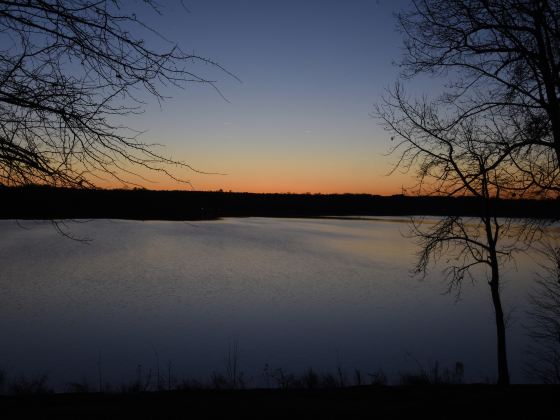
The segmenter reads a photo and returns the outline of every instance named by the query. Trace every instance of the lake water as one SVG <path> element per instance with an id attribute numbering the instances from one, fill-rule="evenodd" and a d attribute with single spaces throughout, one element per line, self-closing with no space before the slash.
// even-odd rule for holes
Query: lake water
<path id="1" fill-rule="evenodd" d="M 68 224 L 73 236 L 90 239 L 88 243 L 72 241 L 58 234 L 49 223 L 0 221 L 0 329 L 2 336 L 0 367 L 10 376 L 48 373 L 52 384 L 60 388 L 68 381 L 97 383 L 100 373 L 104 381 L 118 384 L 137 378 L 140 364 L 144 373 L 159 366 L 164 374 L 207 381 L 211 372 L 225 372 L 228 353 L 236 344 L 238 364 L 250 386 L 262 386 L 264 366 L 300 374 L 309 366 L 320 372 L 336 372 L 339 367 L 350 378 L 356 368 L 366 374 L 382 368 L 393 382 L 400 372 L 417 370 L 419 364 L 428 369 L 437 360 L 441 366 L 453 366 L 457 360 L 464 364 L 466 381 L 494 380 L 496 376 L 494 319 L 486 279 L 464 284 L 460 301 L 448 294 L 439 269 L 432 270 L 423 281 L 410 275 L 417 251 L 412 241 L 401 234 L 407 232 L 407 219 L 394 218 L 363 220 L 247 218 L 197 222 L 150 222 L 102 220 Z M 524 327 L 527 295 L 537 267 L 525 256 L 504 272 L 503 300 L 509 317 L 508 340 L 512 381 L 525 382 L 523 372 L 527 339 Z"/>

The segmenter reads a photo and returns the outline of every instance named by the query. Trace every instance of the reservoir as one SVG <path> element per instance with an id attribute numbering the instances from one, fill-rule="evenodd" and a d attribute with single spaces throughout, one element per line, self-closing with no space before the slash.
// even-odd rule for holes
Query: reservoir
<path id="1" fill-rule="evenodd" d="M 465 279 L 460 295 L 448 292 L 444 276 L 445 258 L 423 278 L 411 274 L 419 247 L 409 235 L 409 218 L 392 218 L 296 219 L 243 218 L 190 222 L 149 222 L 116 220 L 68 221 L 62 227 L 78 240 L 60 235 L 50 222 L 0 220 L 0 329 L 2 337 L 0 368 L 10 377 L 46 374 L 52 386 L 61 390 L 69 382 L 107 383 L 115 387 L 141 376 L 158 374 L 177 383 L 185 379 L 206 383 L 213 374 L 226 372 L 234 359 L 247 387 L 268 386 L 271 372 L 277 369 L 299 375 L 311 367 L 317 372 L 340 373 L 351 383 L 357 369 L 365 377 L 382 369 L 390 383 L 397 383 L 401 374 L 439 366 L 453 368 L 456 362 L 463 363 L 465 382 L 496 381 L 496 369 L 494 316 L 485 272 L 479 271 L 473 280 Z M 508 348 L 512 382 L 527 382 L 524 372 L 528 341 L 526 326 L 528 294 L 534 283 L 538 266 L 534 256 L 523 253 L 503 268 L 503 302 L 508 321 Z"/>

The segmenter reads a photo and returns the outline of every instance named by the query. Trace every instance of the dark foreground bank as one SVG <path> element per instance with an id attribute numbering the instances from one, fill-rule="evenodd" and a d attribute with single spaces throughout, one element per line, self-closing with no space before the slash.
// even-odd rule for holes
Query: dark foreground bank
<path id="1" fill-rule="evenodd" d="M 361 194 L 268 194 L 216 192 L 128 190 L 97 190 L 42 187 L 37 186 L 10 188 L 0 186 L 0 219 L 94 219 L 103 218 L 145 220 L 208 220 L 224 217 L 314 217 L 337 216 L 405 216 L 409 215 L 458 216 L 475 216 L 486 210 L 486 204 L 473 197 L 435 197 L 381 196 Z M 556 219 L 560 213 L 560 199 L 550 200 L 538 200 L 502 199 L 492 201 L 490 211 L 497 216 L 519 218 L 528 217 L 535 218 Z"/>
<path id="2" fill-rule="evenodd" d="M 3 418 L 15 418 L 146 419 L 163 418 L 167 419 L 202 418 L 288 419 L 296 418 L 323 419 L 335 418 L 410 419 L 424 418 L 433 419 L 521 419 L 554 418 L 558 413 L 557 399 L 560 395 L 560 388 L 556 386 L 515 385 L 507 388 L 501 388 L 491 385 L 435 385 L 430 386 L 360 387 L 328 390 L 239 390 L 228 391 L 202 390 L 146 393 L 125 395 L 113 394 L 62 394 L 0 397 L 0 410 Z"/>

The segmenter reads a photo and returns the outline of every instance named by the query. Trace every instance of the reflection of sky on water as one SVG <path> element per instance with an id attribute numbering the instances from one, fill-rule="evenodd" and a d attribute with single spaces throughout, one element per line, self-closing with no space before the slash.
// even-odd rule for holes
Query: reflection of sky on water
<path id="1" fill-rule="evenodd" d="M 382 368 L 391 376 L 417 367 L 415 359 L 426 366 L 435 361 L 451 366 L 459 360 L 464 362 L 468 381 L 494 377 L 495 363 L 493 314 L 484 277 L 475 287 L 465 284 L 461 301 L 455 303 L 453 297 L 441 293 L 446 289 L 437 270 L 421 281 L 408 275 L 414 261 L 415 246 L 400 234 L 406 232 L 406 224 L 383 220 L 270 219 L 250 218 L 194 223 L 166 222 L 97 221 L 70 225 L 76 235 L 94 239 L 86 245 L 58 236 L 49 224 L 25 222 L 26 230 L 9 221 L 1 221 L 0 262 L 2 268 L 0 304 L 0 329 L 4 338 L 0 353 L 0 367 L 12 374 L 46 371 L 55 382 L 78 381 L 87 376 L 95 384 L 99 362 L 105 379 L 118 382 L 134 378 L 138 363 L 146 369 L 156 369 L 156 353 L 163 370 L 171 360 L 174 375 L 205 379 L 213 371 L 224 371 L 229 342 L 238 341 L 241 367 L 256 385 L 265 364 L 297 373 L 312 365 L 316 370 L 334 372 L 338 364 L 351 375 L 355 367 L 369 373 Z M 507 272 L 504 297 L 508 312 L 513 309 L 509 337 L 513 381 L 523 381 L 522 363 L 526 342 L 522 322 L 526 292 L 536 269 L 526 256 Z"/>

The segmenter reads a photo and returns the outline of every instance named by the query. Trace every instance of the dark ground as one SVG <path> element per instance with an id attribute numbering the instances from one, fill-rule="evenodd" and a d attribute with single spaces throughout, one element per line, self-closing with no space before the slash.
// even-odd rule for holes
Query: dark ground
<path id="1" fill-rule="evenodd" d="M 200 390 L 144 393 L 127 395 L 111 394 L 60 394 L 29 396 L 0 396 L 0 418 L 75 419 L 186 419 L 215 418 L 280 419 L 304 418 L 309 419 L 367 419 L 414 419 L 418 418 L 439 419 L 557 419 L 560 386 L 516 385 L 504 389 L 493 385 L 432 385 L 420 386 L 358 387 L 328 390 L 240 390 L 234 391 Z"/>

